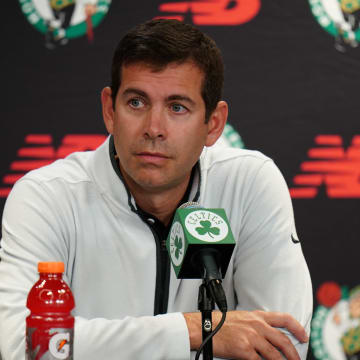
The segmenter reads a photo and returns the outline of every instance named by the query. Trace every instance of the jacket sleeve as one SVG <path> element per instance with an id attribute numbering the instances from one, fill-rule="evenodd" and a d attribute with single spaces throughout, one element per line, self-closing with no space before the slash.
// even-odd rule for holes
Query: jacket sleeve
<path id="1" fill-rule="evenodd" d="M 312 313 L 312 285 L 307 265 L 305 261 L 295 227 L 292 205 L 288 189 L 284 179 L 279 170 L 271 160 L 266 160 L 260 168 L 251 175 L 252 181 L 244 191 L 244 195 L 241 207 L 242 216 L 238 234 L 238 242 L 234 259 L 234 287 L 238 302 L 237 310 L 256 310 L 275 311 L 289 313 L 303 325 L 309 336 Z M 280 329 L 290 338 L 302 359 L 306 359 L 308 343 L 302 344 L 284 329 Z"/>
<path id="2" fill-rule="evenodd" d="M 57 203 L 49 202 L 49 198 L 40 184 L 29 178 L 19 180 L 7 200 L 3 215 L 0 270 L 0 351 L 3 360 L 25 360 L 25 319 L 29 312 L 26 307 L 27 293 L 38 278 L 37 265 L 38 261 L 63 261 L 67 270 L 69 266 L 69 233 L 74 225 L 62 215 L 62 210 Z M 174 313 L 156 316 L 128 317 L 121 319 L 105 319 L 101 318 L 87 319 L 76 316 L 75 321 L 74 358 L 91 360 L 102 358 L 110 360 L 117 359 L 173 359 L 184 360 L 190 358 L 190 346 L 185 319 L 181 313 Z M 70 277 L 68 273 L 63 275 L 67 283 Z"/>

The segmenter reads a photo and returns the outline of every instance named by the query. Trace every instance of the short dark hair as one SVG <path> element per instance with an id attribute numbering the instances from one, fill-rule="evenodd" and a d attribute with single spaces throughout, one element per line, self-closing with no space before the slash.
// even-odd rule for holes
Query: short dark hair
<path id="1" fill-rule="evenodd" d="M 209 120 L 211 114 L 215 109 L 222 96 L 224 73 L 224 67 L 220 51 L 212 39 L 193 26 L 176 20 L 157 19 L 159 20 L 151 20 L 137 26 L 128 32 L 121 40 L 116 49 L 113 57 L 111 79 L 111 86 L 113 103 L 115 107 L 115 100 L 121 81 L 121 72 L 122 66 L 140 62 L 148 63 L 156 71 L 160 71 L 171 63 L 176 63 L 180 64 L 190 60 L 203 71 L 204 77 L 201 92 L 206 107 L 205 122 Z"/>

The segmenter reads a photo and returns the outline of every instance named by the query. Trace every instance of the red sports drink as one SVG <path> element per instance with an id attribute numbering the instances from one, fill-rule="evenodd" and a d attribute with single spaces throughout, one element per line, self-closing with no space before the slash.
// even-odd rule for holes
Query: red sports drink
<path id="1" fill-rule="evenodd" d="M 26 360 L 73 359 L 74 319 L 71 312 L 75 305 L 74 299 L 70 289 L 61 277 L 64 270 L 64 264 L 61 262 L 39 262 L 38 267 L 40 277 L 28 294 L 27 305 L 31 313 L 26 319 Z"/>

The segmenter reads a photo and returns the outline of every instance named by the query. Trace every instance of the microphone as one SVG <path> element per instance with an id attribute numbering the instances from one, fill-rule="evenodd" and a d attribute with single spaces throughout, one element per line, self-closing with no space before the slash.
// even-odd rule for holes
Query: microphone
<path id="1" fill-rule="evenodd" d="M 225 297 L 222 290 L 221 281 L 224 277 L 235 245 L 235 241 L 226 215 L 224 209 L 214 208 L 205 209 L 195 202 L 189 202 L 182 205 L 176 210 L 173 222 L 166 242 L 166 246 L 177 278 L 184 279 L 204 279 L 209 285 L 209 290 L 220 309 L 226 309 L 226 301 L 220 300 Z"/>

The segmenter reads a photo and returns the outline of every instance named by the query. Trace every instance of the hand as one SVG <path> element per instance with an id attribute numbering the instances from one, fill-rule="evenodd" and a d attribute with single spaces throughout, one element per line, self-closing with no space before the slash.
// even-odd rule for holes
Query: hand
<path id="1" fill-rule="evenodd" d="M 213 352 L 216 357 L 232 359 L 253 360 L 262 358 L 272 360 L 283 359 L 281 353 L 289 360 L 300 360 L 298 353 L 287 336 L 275 327 L 285 328 L 291 332 L 300 342 L 308 342 L 308 337 L 304 329 L 298 321 L 288 314 L 276 312 L 254 311 L 250 312 L 246 311 L 229 311 L 225 322 L 221 329 L 213 338 Z M 195 350 L 199 348 L 202 342 L 201 323 L 201 313 L 185 313 L 184 315 L 189 331 L 191 349 Z M 221 313 L 217 311 L 213 313 L 213 329 L 218 324 L 221 318 Z"/>

